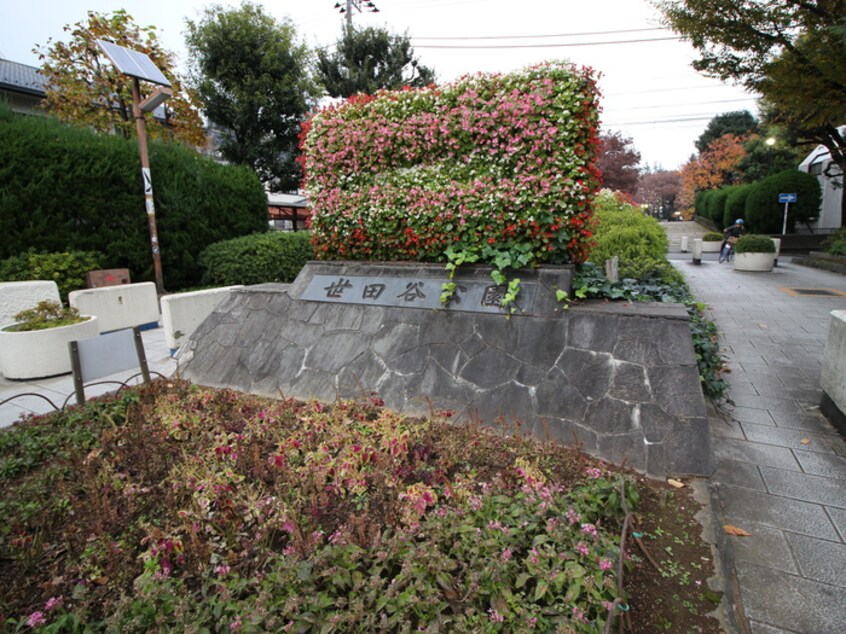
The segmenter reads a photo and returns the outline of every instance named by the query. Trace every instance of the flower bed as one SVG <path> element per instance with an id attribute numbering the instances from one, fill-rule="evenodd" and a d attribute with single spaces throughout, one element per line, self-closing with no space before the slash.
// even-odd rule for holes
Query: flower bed
<path id="1" fill-rule="evenodd" d="M 595 163 L 597 143 L 597 91 L 590 69 L 579 69 L 563 63 L 548 63 L 511 74 L 469 76 L 446 86 L 359 96 L 316 113 L 305 128 L 302 141 L 307 190 L 313 206 L 311 225 L 316 257 L 323 259 L 446 261 L 448 252 L 473 252 L 491 264 L 508 252 L 512 266 L 585 261 L 591 240 L 591 203 L 600 179 Z"/>

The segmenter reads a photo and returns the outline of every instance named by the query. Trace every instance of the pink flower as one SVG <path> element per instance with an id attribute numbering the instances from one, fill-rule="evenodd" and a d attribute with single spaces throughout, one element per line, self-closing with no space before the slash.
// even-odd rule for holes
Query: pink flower
<path id="1" fill-rule="evenodd" d="M 577 552 L 583 556 L 587 556 L 589 552 L 589 548 L 587 544 L 586 543 L 582 541 L 583 542 L 579 542 L 576 548 Z"/>
<path id="2" fill-rule="evenodd" d="M 53 597 L 49 598 L 45 605 L 45 611 L 49 612 L 62 606 L 63 604 L 63 599 L 60 595 L 60 597 Z"/>
<path id="3" fill-rule="evenodd" d="M 579 523 L 581 519 L 581 515 L 578 513 L 571 507 L 568 510 L 566 514 L 567 519 L 570 524 L 574 524 Z"/>
<path id="4" fill-rule="evenodd" d="M 29 627 L 33 628 L 40 625 L 43 625 L 47 622 L 44 616 L 44 612 L 39 611 L 31 613 L 26 622 Z"/>
<path id="5" fill-rule="evenodd" d="M 217 565 L 219 566 L 215 567 L 215 571 L 218 575 L 222 576 L 226 576 L 230 571 L 231 570 L 230 566 L 226 565 Z"/>
<path id="6" fill-rule="evenodd" d="M 504 621 L 504 617 L 498 613 L 495 609 L 491 608 L 488 611 L 490 616 L 490 620 L 495 623 L 501 623 Z"/>
<path id="7" fill-rule="evenodd" d="M 507 548 L 502 551 L 501 559 L 506 562 L 511 560 L 512 556 L 512 550 L 509 548 Z"/>
<path id="8" fill-rule="evenodd" d="M 602 477 L 602 471 L 598 468 L 587 468 L 585 472 L 590 477 L 594 479 L 597 479 Z"/>
<path id="9" fill-rule="evenodd" d="M 586 523 L 581 525 L 581 531 L 586 534 L 593 536 L 597 536 L 597 530 L 594 524 Z"/>
<path id="10" fill-rule="evenodd" d="M 612 562 L 606 558 L 601 558 L 599 562 L 599 566 L 601 570 L 606 571 L 611 569 L 612 567 Z"/>
<path id="11" fill-rule="evenodd" d="M 240 615 L 237 615 L 233 621 L 229 624 L 230 630 L 236 632 L 241 630 L 242 626 Z"/>

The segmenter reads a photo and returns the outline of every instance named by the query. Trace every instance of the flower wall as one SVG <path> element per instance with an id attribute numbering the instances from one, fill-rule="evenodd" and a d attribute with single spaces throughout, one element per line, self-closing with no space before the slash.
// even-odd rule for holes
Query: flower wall
<path id="1" fill-rule="evenodd" d="M 374 96 L 360 95 L 316 113 L 304 128 L 302 139 L 307 191 L 313 208 L 312 227 L 316 258 L 331 259 L 445 261 L 447 250 L 475 252 L 489 261 L 499 252 L 520 252 L 522 264 L 582 262 L 587 258 L 591 237 L 592 199 L 600 183 L 595 161 L 597 147 L 598 95 L 591 70 L 560 63 L 548 63 L 510 74 L 468 76 L 445 86 L 403 91 L 383 91 Z"/>

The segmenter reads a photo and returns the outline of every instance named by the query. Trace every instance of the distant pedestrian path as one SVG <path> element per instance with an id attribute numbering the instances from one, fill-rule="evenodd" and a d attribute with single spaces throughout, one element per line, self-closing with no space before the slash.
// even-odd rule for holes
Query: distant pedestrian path
<path id="1" fill-rule="evenodd" d="M 681 239 L 685 236 L 689 238 L 689 249 L 692 250 L 692 241 L 696 238 L 700 238 L 710 230 L 694 221 L 664 221 L 660 223 L 666 232 L 669 239 L 669 252 L 681 252 Z"/>

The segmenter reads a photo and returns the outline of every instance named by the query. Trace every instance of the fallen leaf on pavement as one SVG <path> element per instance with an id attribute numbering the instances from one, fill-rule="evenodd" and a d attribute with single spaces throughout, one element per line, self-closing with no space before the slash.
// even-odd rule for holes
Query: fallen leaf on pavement
<path id="1" fill-rule="evenodd" d="M 725 532 L 730 535 L 739 536 L 751 536 L 751 534 L 743 529 L 729 524 L 723 526 Z"/>
<path id="2" fill-rule="evenodd" d="M 667 478 L 667 483 L 676 488 L 684 488 L 685 484 L 681 481 L 670 478 Z"/>
<path id="3" fill-rule="evenodd" d="M 803 445 L 809 445 L 811 441 L 807 438 L 804 438 L 799 442 Z"/>

